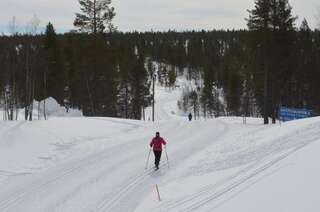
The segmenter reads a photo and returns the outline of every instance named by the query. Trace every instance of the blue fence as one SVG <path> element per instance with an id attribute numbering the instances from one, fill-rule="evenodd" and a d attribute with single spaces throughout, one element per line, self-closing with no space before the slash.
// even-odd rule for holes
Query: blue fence
<path id="1" fill-rule="evenodd" d="M 313 111 L 312 110 L 304 109 L 292 108 L 284 107 L 280 107 L 279 112 L 279 118 L 280 120 L 286 122 L 284 121 L 289 121 L 299 119 L 307 118 L 312 116 L 313 115 Z"/>

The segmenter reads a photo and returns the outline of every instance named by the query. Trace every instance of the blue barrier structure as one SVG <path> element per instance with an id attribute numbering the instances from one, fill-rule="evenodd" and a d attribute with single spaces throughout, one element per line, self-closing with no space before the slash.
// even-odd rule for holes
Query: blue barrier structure
<path id="1" fill-rule="evenodd" d="M 306 118 L 311 117 L 312 117 L 313 113 L 313 111 L 308 109 L 304 109 L 294 108 L 285 107 L 281 106 L 279 109 L 279 119 L 284 122 L 293 120 Z"/>

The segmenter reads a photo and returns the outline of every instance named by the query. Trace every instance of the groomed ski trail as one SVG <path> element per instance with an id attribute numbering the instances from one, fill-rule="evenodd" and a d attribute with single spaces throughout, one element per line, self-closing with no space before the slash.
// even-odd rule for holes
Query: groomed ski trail
<path id="1" fill-rule="evenodd" d="M 20 122 L 0 129 L 0 137 L 10 138 L 18 131 L 23 133 L 44 135 L 48 139 L 66 144 L 84 145 L 79 150 L 81 154 L 72 155 L 41 171 L 8 179 L 6 183 L 1 185 L 0 198 L 0 211 L 12 211 L 16 212 L 33 211 L 108 211 L 112 212 L 143 211 L 146 198 L 154 193 L 155 183 L 170 187 L 170 182 L 175 181 L 178 173 L 182 179 L 204 172 L 211 173 L 233 169 L 238 170 L 217 181 L 208 183 L 199 181 L 198 189 L 194 189 L 190 194 L 186 194 L 179 198 L 155 203 L 151 211 L 213 211 L 228 198 L 239 193 L 267 174 L 268 170 L 276 165 L 305 146 L 311 144 L 320 137 L 320 128 L 317 121 L 311 122 L 303 128 L 293 127 L 291 131 L 281 133 L 274 139 L 263 139 L 264 135 L 282 126 L 265 126 L 257 124 L 242 125 L 239 118 L 224 118 L 193 121 L 189 122 L 186 117 L 179 116 L 173 109 L 180 94 L 179 90 L 167 92 L 163 90 L 160 96 L 156 100 L 156 122 L 103 118 L 96 118 L 68 119 L 71 123 L 82 122 L 99 123 L 99 126 L 106 127 L 115 126 L 114 130 L 107 134 L 93 135 L 78 138 L 76 129 L 72 136 L 68 136 L 57 134 L 54 128 L 50 127 L 50 120 L 45 124 Z M 165 155 L 163 153 L 159 170 L 155 172 L 153 168 L 153 154 L 150 155 L 149 168 L 145 170 L 146 159 L 149 149 L 148 145 L 157 130 L 168 143 L 167 148 L 170 162 L 170 168 L 168 168 Z M 305 133 L 313 134 L 308 139 L 304 139 Z M 291 132 L 295 135 L 290 137 Z M 150 118 L 150 108 L 148 118 Z"/>

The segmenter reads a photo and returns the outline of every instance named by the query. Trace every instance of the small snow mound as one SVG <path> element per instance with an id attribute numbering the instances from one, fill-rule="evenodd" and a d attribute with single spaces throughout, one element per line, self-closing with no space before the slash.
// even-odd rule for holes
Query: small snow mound
<path id="1" fill-rule="evenodd" d="M 40 102 L 40 108 L 39 113 L 42 114 L 43 114 L 44 107 L 44 103 L 45 101 L 46 115 L 50 117 L 82 117 L 83 115 L 81 110 L 69 108 L 67 111 L 67 108 L 58 104 L 58 103 L 54 98 L 50 97 L 45 100 Z M 38 103 L 36 100 L 34 103 L 34 109 L 37 109 L 38 107 Z"/>

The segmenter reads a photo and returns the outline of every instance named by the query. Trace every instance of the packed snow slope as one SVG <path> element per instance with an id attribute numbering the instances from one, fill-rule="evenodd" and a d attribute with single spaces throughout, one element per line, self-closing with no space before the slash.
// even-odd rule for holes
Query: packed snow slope
<path id="1" fill-rule="evenodd" d="M 320 211 L 318 192 L 320 185 L 320 170 L 318 166 L 320 159 L 320 118 L 314 118 L 273 125 L 264 126 L 261 119 L 248 119 L 246 126 L 242 122 L 242 118 L 234 117 L 224 117 L 216 119 L 203 119 L 189 122 L 177 109 L 176 103 L 186 82 L 180 81 L 181 87 L 171 91 L 157 86 L 156 103 L 156 122 L 108 118 L 64 117 L 51 117 L 46 121 L 42 120 L 9 122 L 0 121 L 0 211 L 80 211 L 140 212 L 159 211 L 209 211 L 230 212 L 234 211 L 253 212 L 299 212 L 303 211 L 314 212 Z M 159 171 L 154 171 L 152 152 L 148 165 L 149 142 L 157 130 L 168 143 L 166 148 L 169 164 L 164 151 Z M 162 201 L 158 200 L 155 188 L 157 183 Z M 149 109 L 146 119 L 152 118 Z"/>

